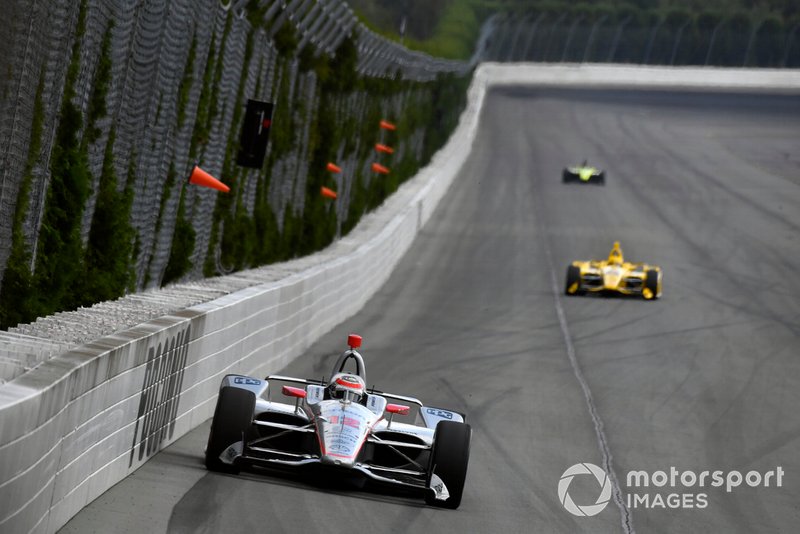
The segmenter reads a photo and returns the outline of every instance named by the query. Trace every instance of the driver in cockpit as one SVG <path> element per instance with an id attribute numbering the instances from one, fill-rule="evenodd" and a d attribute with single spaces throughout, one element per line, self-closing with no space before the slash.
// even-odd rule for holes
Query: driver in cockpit
<path id="1" fill-rule="evenodd" d="M 332 378 L 327 388 L 329 397 L 332 399 L 343 400 L 347 402 L 361 403 L 365 395 L 366 385 L 363 379 L 358 375 L 347 373 L 337 373 Z"/>

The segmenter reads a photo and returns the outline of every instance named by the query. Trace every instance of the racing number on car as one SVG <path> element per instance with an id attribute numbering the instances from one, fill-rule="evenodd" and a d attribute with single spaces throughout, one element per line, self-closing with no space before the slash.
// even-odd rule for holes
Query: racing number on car
<path id="1" fill-rule="evenodd" d="M 341 424 L 344 426 L 355 428 L 359 428 L 359 420 L 354 418 L 348 417 L 343 417 L 336 415 L 330 417 L 330 422 L 332 425 Z"/>

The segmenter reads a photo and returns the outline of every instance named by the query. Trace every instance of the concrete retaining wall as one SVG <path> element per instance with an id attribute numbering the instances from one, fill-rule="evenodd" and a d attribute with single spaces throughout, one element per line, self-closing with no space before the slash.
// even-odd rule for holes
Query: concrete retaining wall
<path id="1" fill-rule="evenodd" d="M 327 249 L 307 258 L 259 270 L 259 276 L 272 280 L 175 313 L 101 339 L 46 362 L 14 380 L 0 386 L 0 532 L 54 532 L 85 505 L 148 460 L 151 456 L 212 416 L 219 380 L 228 372 L 263 375 L 276 370 L 300 354 L 321 335 L 358 311 L 384 282 L 446 192 L 471 149 L 486 88 L 499 84 L 584 85 L 753 89 L 766 87 L 800 93 L 800 72 L 707 69 L 664 69 L 598 66 L 502 66 L 490 64 L 479 68 L 472 83 L 468 106 L 453 137 L 426 169 L 406 184 L 377 211 L 364 218 L 354 231 Z"/>

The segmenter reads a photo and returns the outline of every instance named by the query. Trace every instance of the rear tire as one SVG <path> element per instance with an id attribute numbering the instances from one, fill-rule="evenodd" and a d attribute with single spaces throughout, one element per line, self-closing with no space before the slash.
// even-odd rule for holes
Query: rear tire
<path id="1" fill-rule="evenodd" d="M 433 506 L 451 509 L 456 509 L 460 505 L 468 467 L 471 435 L 471 428 L 469 424 L 450 421 L 440 421 L 436 427 L 426 483 L 426 487 L 430 487 L 432 474 L 436 474 L 444 483 L 450 495 L 448 499 L 443 501 L 435 499 L 432 490 L 428 490 L 425 495 L 426 503 Z"/>
<path id="2" fill-rule="evenodd" d="M 581 293 L 580 288 L 580 268 L 573 265 L 569 265 L 567 271 L 565 289 L 565 295 L 576 295 Z M 574 293 L 569 293 L 569 288 L 577 282 L 578 284 L 578 290 Z"/>
<path id="3" fill-rule="evenodd" d="M 571 177 L 570 173 L 566 169 L 562 171 L 562 181 L 563 183 L 567 183 L 570 181 Z"/>
<path id="4" fill-rule="evenodd" d="M 600 172 L 597 178 L 597 183 L 600 185 L 604 185 L 605 183 L 605 174 L 604 172 Z"/>
<path id="5" fill-rule="evenodd" d="M 653 296 L 651 300 L 655 300 L 659 298 L 658 283 L 659 273 L 654 270 L 648 270 L 646 273 L 645 283 L 645 287 L 651 291 Z"/>
<path id="6" fill-rule="evenodd" d="M 243 389 L 226 386 L 221 389 L 219 395 L 209 434 L 208 443 L 206 449 L 205 464 L 208 470 L 229 473 L 239 473 L 239 467 L 222 462 L 219 457 L 232 444 L 245 439 L 251 429 L 256 400 L 254 392 Z"/>

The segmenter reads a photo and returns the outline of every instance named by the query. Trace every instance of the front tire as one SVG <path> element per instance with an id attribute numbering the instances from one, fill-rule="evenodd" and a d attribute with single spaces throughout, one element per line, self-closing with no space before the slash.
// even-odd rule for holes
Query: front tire
<path id="1" fill-rule="evenodd" d="M 580 268 L 573 265 L 569 265 L 567 271 L 565 289 L 565 294 L 568 295 L 580 294 Z M 570 288 L 576 283 L 578 284 L 577 288 L 574 292 L 570 292 Z"/>
<path id="2" fill-rule="evenodd" d="M 432 475 L 436 474 L 444 483 L 450 495 L 448 499 L 443 501 L 435 499 L 432 490 L 426 491 L 425 500 L 428 505 L 451 509 L 456 509 L 460 504 L 464 488 L 469 458 L 471 431 L 470 425 L 451 421 L 440 421 L 436 427 L 426 483 L 426 487 L 430 487 Z"/>
<path id="3" fill-rule="evenodd" d="M 646 274 L 645 283 L 645 288 L 649 290 L 652 294 L 651 300 L 655 300 L 659 298 L 659 273 L 655 270 L 648 270 Z"/>
<path id="4" fill-rule="evenodd" d="M 206 449 L 205 464 L 208 470 L 229 473 L 239 473 L 239 468 L 234 465 L 229 465 L 220 460 L 220 455 L 231 445 L 241 440 L 249 434 L 252 423 L 256 400 L 254 392 L 234 387 L 226 386 L 221 389 L 219 395 L 209 434 L 208 443 Z"/>

